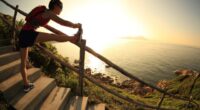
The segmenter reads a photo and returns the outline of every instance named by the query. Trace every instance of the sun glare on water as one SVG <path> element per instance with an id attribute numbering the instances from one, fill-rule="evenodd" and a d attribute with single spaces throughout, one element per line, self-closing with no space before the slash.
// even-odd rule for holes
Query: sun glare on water
<path id="1" fill-rule="evenodd" d="M 136 19 L 130 18 L 129 17 L 128 13 L 124 10 L 120 3 L 121 2 L 113 1 L 102 1 L 100 2 L 93 2 L 85 4 L 83 6 L 76 9 L 72 12 L 75 14 L 76 18 L 73 18 L 77 21 L 80 21 L 83 25 L 84 35 L 83 33 L 83 38 L 87 40 L 87 45 L 93 49 L 97 52 L 100 53 L 106 48 L 110 46 L 115 39 L 122 37 L 128 37 L 133 36 L 131 37 L 142 35 L 142 37 L 145 33 L 142 26 Z M 97 71 L 101 71 L 105 69 L 105 65 L 99 60 L 92 56 L 88 57 L 89 62 L 88 66 L 94 70 Z"/>
<path id="2" fill-rule="evenodd" d="M 62 13 L 61 18 L 62 16 L 66 17 L 67 15 L 67 19 L 72 21 L 79 22 L 82 24 L 83 28 L 83 39 L 87 39 L 87 46 L 91 47 L 93 49 L 97 52 L 100 53 L 106 48 L 110 46 L 114 40 L 123 37 L 124 37 L 145 36 L 146 34 L 144 29 L 141 23 L 137 20 L 132 17 L 130 17 L 130 13 L 127 12 L 122 6 L 120 1 L 112 0 L 106 1 L 98 0 L 96 1 L 92 1 L 81 4 L 77 5 L 79 6 L 73 8 L 69 11 L 64 10 Z M 89 55 L 89 60 L 91 68 L 100 68 L 102 67 L 102 63 L 96 59 L 90 56 Z M 65 28 L 59 28 L 64 31 Z"/>
<path id="3" fill-rule="evenodd" d="M 93 73 L 103 73 L 105 70 L 105 64 L 101 61 L 100 60 L 93 56 L 89 56 L 88 59 L 89 61 L 87 65 L 86 66 L 86 67 L 91 68 Z"/>

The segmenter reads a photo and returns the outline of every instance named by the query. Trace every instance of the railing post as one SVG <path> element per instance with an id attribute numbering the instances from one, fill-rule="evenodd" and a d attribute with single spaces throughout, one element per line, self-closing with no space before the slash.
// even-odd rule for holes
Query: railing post
<path id="1" fill-rule="evenodd" d="M 193 96 L 191 95 L 194 87 L 198 78 L 200 77 L 200 74 L 198 73 L 196 73 L 196 77 L 193 82 L 189 92 L 189 100 L 187 106 L 188 109 L 191 105 L 192 99 L 193 101 Z"/>
<path id="2" fill-rule="evenodd" d="M 191 104 L 191 102 L 193 99 L 192 95 L 191 97 L 190 95 L 189 100 L 187 106 L 187 108 L 190 108 Z"/>
<path id="3" fill-rule="evenodd" d="M 16 24 L 16 20 L 17 14 L 18 6 L 17 4 L 14 12 L 14 15 L 12 25 L 12 30 L 11 37 L 12 35 L 11 39 L 11 43 L 13 46 L 13 50 L 17 50 L 16 44 L 17 46 L 17 40 L 15 30 Z"/>
<path id="4" fill-rule="evenodd" d="M 79 69 L 79 84 L 80 90 L 79 88 L 80 92 L 80 96 L 83 96 L 83 85 L 84 71 L 84 66 L 85 56 L 85 52 L 86 40 L 81 40 L 80 45 L 80 54 Z"/>
<path id="5" fill-rule="evenodd" d="M 166 94 L 164 92 L 158 104 L 158 106 L 156 110 L 160 110 L 161 106 Z"/>

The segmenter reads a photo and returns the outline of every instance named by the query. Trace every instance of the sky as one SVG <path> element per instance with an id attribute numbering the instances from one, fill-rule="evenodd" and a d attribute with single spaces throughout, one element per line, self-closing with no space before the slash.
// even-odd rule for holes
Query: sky
<path id="1" fill-rule="evenodd" d="M 64 19 L 71 21 L 75 23 L 82 23 L 84 31 L 84 38 L 90 41 L 101 41 L 105 43 L 106 41 L 121 37 L 129 37 L 142 36 L 149 40 L 168 43 L 178 44 L 191 46 L 200 47 L 200 0 L 61 0 L 64 6 L 63 10 L 60 16 Z M 26 12 L 30 12 L 30 10 L 36 6 L 40 5 L 44 5 L 48 6 L 49 0 L 5 0 L 13 5 L 19 5 L 19 8 Z M 76 31 L 59 25 L 51 21 L 49 24 L 64 32 L 70 34 L 72 34 Z M 0 12 L 7 13 L 5 14 L 13 15 L 13 11 L 1 2 L 0 3 Z M 25 18 L 18 15 L 18 19 Z"/>

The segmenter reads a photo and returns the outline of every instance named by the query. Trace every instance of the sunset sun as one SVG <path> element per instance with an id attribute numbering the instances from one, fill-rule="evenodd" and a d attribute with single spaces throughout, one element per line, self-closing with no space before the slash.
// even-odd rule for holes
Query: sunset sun
<path id="1" fill-rule="evenodd" d="M 113 1 L 98 1 L 93 2 L 88 2 L 84 4 L 78 5 L 79 8 L 70 9 L 74 11 L 69 12 L 65 12 L 65 10 L 63 11 L 61 15 L 62 17 L 66 17 L 66 19 L 72 19 L 73 21 L 82 23 L 83 27 L 84 35 L 83 33 L 83 38 L 87 40 L 88 45 L 92 46 L 93 48 L 98 50 L 98 49 L 103 47 L 105 45 L 109 44 L 109 42 L 117 38 L 128 37 L 142 36 L 146 36 L 147 33 L 146 33 L 144 28 L 142 24 L 136 19 L 132 17 L 130 17 L 130 14 L 122 7 L 121 2 Z M 67 30 L 64 27 L 63 30 Z"/>

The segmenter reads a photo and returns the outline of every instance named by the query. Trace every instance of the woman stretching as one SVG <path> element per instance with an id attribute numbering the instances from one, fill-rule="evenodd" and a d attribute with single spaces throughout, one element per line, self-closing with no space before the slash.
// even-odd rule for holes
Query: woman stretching
<path id="1" fill-rule="evenodd" d="M 48 41 L 53 41 L 64 42 L 69 41 L 73 43 L 74 43 L 78 42 L 79 38 L 79 35 L 77 34 L 73 36 L 63 35 L 62 33 L 58 34 L 52 34 L 40 32 L 37 32 L 36 29 L 40 26 L 42 26 L 55 31 L 55 30 L 50 27 L 51 26 L 45 25 L 51 20 L 52 20 L 60 24 L 61 25 L 73 28 L 80 28 L 81 25 L 79 23 L 75 24 L 68 21 L 62 19 L 57 16 L 58 15 L 59 15 L 62 10 L 62 8 L 63 6 L 61 1 L 59 0 L 52 0 L 49 2 L 49 6 L 48 10 L 45 6 L 39 6 L 33 9 L 26 18 L 26 22 L 24 26 L 23 26 L 19 36 L 19 43 L 21 55 L 21 72 L 24 84 L 24 92 L 28 92 L 34 87 L 33 83 L 30 83 L 27 78 L 27 71 L 26 67 L 28 58 L 28 47 L 30 47 L 34 45 L 36 43 Z"/>

